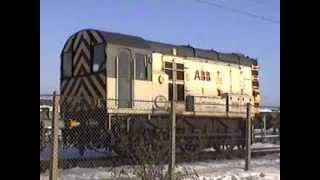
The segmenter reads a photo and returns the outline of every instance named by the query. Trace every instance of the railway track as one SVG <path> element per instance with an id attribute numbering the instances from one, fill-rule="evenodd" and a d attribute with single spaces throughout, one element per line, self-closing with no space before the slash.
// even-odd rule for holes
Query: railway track
<path id="1" fill-rule="evenodd" d="M 279 153 L 280 151 L 280 146 L 278 147 L 269 147 L 259 148 L 255 148 L 251 149 L 252 153 L 266 152 L 267 153 Z"/>
<path id="2" fill-rule="evenodd" d="M 110 156 L 112 157 L 98 158 L 93 158 L 71 159 L 59 159 L 59 168 L 66 169 L 76 167 L 86 168 L 105 167 L 111 167 L 125 165 L 134 165 L 135 163 L 130 160 L 130 158 L 121 157 L 117 156 Z M 177 163 L 187 162 L 202 161 L 215 159 L 217 160 L 221 159 L 244 158 L 245 151 L 235 150 L 236 151 L 220 153 L 213 151 L 206 152 L 202 152 L 196 155 L 186 155 L 181 153 L 177 153 L 176 159 Z M 252 157 L 257 157 L 269 154 L 280 153 L 280 147 L 266 147 L 262 148 L 252 148 L 251 153 Z M 40 171 L 43 172 L 49 168 L 50 164 L 49 160 L 40 161 Z"/>

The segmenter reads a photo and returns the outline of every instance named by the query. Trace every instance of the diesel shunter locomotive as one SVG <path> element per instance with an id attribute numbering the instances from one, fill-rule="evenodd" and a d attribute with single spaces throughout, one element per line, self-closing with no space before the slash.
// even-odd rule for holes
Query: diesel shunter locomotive
<path id="1" fill-rule="evenodd" d="M 183 152 L 194 152 L 206 148 L 213 148 L 217 151 L 232 151 L 235 147 L 244 149 L 245 123 L 247 115 L 247 103 L 253 104 L 250 113 L 254 116 L 259 113 L 260 98 L 257 60 L 238 53 L 223 53 L 208 49 L 201 49 L 186 45 L 174 45 L 146 40 L 140 37 L 91 29 L 86 29 L 75 33 L 67 40 L 61 53 L 60 110 L 62 118 L 66 125 L 62 132 L 64 144 L 77 147 L 82 154 L 89 148 L 110 148 L 118 154 L 122 154 L 134 149 L 134 141 L 161 138 L 165 150 L 169 141 L 169 111 L 172 98 L 172 79 L 174 74 L 176 78 L 176 123 L 176 146 Z"/>

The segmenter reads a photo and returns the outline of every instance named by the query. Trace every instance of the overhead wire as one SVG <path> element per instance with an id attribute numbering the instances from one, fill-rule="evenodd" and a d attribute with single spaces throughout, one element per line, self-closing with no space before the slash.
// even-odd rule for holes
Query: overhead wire
<path id="1" fill-rule="evenodd" d="M 195 0 L 196 2 L 209 5 L 212 6 L 231 12 L 244 15 L 249 17 L 258 19 L 272 23 L 276 24 L 280 24 L 280 21 L 276 20 L 263 16 L 255 14 L 245 11 L 234 8 L 228 7 L 211 1 L 199 0 Z"/>

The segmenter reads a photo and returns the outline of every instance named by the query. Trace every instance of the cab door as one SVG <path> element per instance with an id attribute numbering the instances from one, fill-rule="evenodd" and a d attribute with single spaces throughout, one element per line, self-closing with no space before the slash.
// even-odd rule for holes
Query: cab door
<path id="1" fill-rule="evenodd" d="M 118 108 L 131 108 L 132 106 L 132 77 L 131 66 L 132 68 L 131 54 L 129 50 L 125 49 L 121 49 L 118 58 L 118 67 L 117 65 L 118 72 L 117 76 L 118 86 L 117 90 L 118 92 Z"/>

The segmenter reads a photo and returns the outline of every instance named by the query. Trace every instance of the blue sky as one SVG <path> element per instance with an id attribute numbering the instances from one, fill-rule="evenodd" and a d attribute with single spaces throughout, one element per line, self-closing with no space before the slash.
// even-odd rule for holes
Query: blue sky
<path id="1" fill-rule="evenodd" d="M 233 13 L 210 5 L 199 3 L 195 0 L 77 0 L 41 0 L 40 19 L 40 93 L 50 93 L 54 90 L 59 90 L 59 69 L 60 65 L 59 56 L 64 43 L 69 36 L 80 29 L 91 28 L 140 36 L 146 39 L 163 42 L 177 44 L 189 44 L 195 47 L 202 48 L 209 48 L 224 52 L 240 52 L 253 58 L 257 58 L 261 68 L 260 76 L 260 80 L 263 105 L 280 105 L 280 25 L 245 16 L 241 14 Z M 280 0 L 205 0 L 207 1 L 238 9 L 280 21 Z"/>

